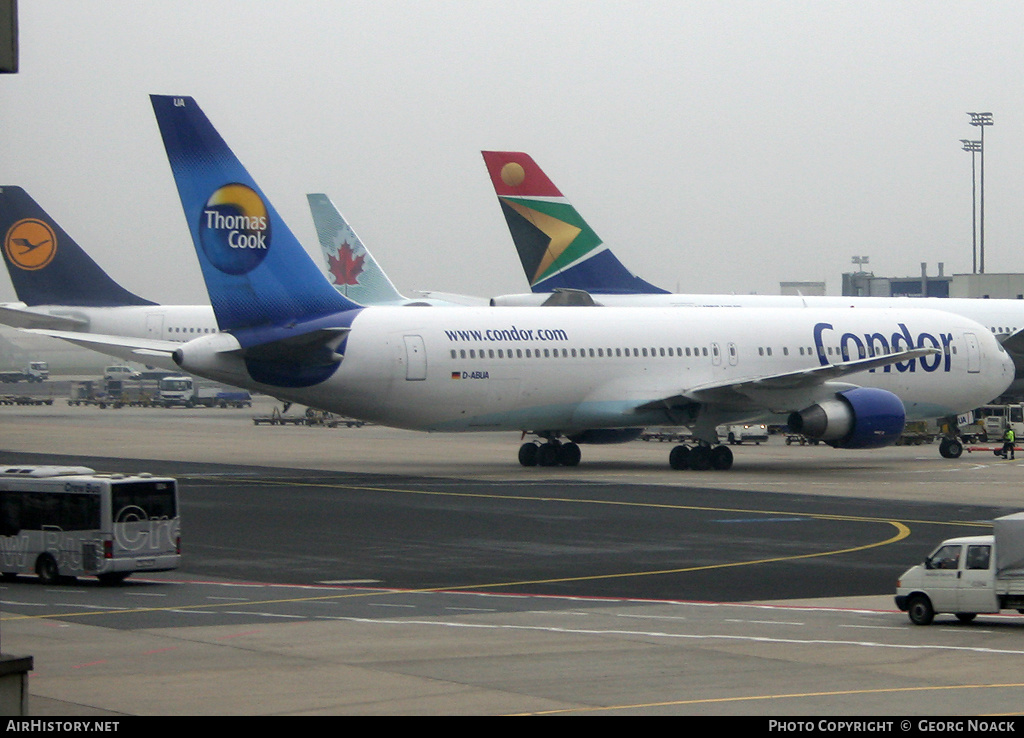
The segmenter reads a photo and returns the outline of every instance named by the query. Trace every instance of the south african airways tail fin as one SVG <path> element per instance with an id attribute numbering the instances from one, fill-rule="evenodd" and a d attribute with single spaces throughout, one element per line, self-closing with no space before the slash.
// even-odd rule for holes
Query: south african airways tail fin
<path id="1" fill-rule="evenodd" d="M 607 247 L 529 155 L 521 152 L 482 151 L 483 157 L 525 272 L 533 292 L 550 292 L 560 288 L 580 290 L 596 294 L 650 294 L 666 292 L 631 273 Z"/>
<path id="2" fill-rule="evenodd" d="M 18 299 L 30 307 L 46 305 L 89 307 L 145 306 L 155 304 L 128 291 L 112 279 L 20 186 L 2 186 L 0 190 L 0 233 L 4 234 L 3 257 Z"/>
<path id="3" fill-rule="evenodd" d="M 351 227 L 326 194 L 306 194 L 327 268 L 327 276 L 337 290 L 349 298 L 363 305 L 396 304 L 408 301 L 398 291 Z"/>
<path id="4" fill-rule="evenodd" d="M 285 335 L 297 336 L 316 330 L 317 326 L 332 321 L 330 316 L 362 307 L 334 289 L 275 210 L 268 199 L 191 97 L 151 95 L 151 100 L 219 327 L 236 334 L 243 346 L 282 340 Z"/>

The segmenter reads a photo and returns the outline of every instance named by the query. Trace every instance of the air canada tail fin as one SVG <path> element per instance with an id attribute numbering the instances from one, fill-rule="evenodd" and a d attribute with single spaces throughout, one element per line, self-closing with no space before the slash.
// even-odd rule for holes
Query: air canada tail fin
<path id="1" fill-rule="evenodd" d="M 151 100 L 219 327 L 223 330 L 246 333 L 244 344 L 278 339 L 287 333 L 298 335 L 313 328 L 321 318 L 360 307 L 334 289 L 298 241 L 261 190 L 191 97 L 151 95 Z"/>
<path id="2" fill-rule="evenodd" d="M 398 291 L 331 200 L 324 194 L 306 194 L 327 268 L 328 278 L 339 292 L 362 305 L 375 305 L 401 302 L 407 300 Z"/>
<path id="3" fill-rule="evenodd" d="M 56 305 L 91 307 L 137 306 L 156 304 L 137 296 L 123 288 L 104 272 L 82 249 L 20 186 L 2 186 L 0 190 L 0 233 L 4 233 L 3 253 L 6 266 L 19 300 L 29 306 Z"/>
<path id="4" fill-rule="evenodd" d="M 666 292 L 631 273 L 607 247 L 529 155 L 519 152 L 482 151 L 483 157 L 528 280 L 534 292 L 551 292 L 559 287 L 605 294 L 648 294 Z"/>

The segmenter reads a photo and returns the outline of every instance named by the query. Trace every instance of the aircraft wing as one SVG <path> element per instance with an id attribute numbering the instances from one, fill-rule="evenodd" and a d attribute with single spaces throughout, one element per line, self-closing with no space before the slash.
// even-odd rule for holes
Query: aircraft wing
<path id="1" fill-rule="evenodd" d="M 852 374 L 897 363 L 940 353 L 940 349 L 928 347 L 820 366 L 808 369 L 697 386 L 657 401 L 647 403 L 638 407 L 638 411 L 667 408 L 696 404 L 710 404 L 733 405 L 748 404 L 752 398 L 771 405 L 771 398 L 799 398 L 826 383 Z M 800 409 L 794 406 L 788 408 L 780 406 L 772 409 Z"/>
<path id="2" fill-rule="evenodd" d="M 86 320 L 62 316 L 49 315 L 27 309 L 23 302 L 0 304 L 0 323 L 21 329 L 41 328 L 72 331 L 86 326 Z"/>

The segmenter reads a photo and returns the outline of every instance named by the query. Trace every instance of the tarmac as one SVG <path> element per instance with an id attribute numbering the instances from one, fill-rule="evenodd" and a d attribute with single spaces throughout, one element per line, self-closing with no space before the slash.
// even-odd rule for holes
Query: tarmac
<path id="1" fill-rule="evenodd" d="M 721 603 L 537 600 L 531 609 L 475 606 L 439 614 L 378 617 L 286 618 L 276 612 L 277 598 L 260 591 L 249 604 L 253 625 L 205 625 L 193 619 L 171 628 L 109 628 L 85 618 L 1 617 L 4 652 L 34 656 L 30 703 L 31 716 L 225 715 L 682 714 L 721 715 L 892 715 L 1019 714 L 1024 690 L 1018 667 L 1024 651 L 1024 618 L 982 616 L 971 628 L 952 623 L 915 628 L 893 606 L 892 593 L 825 600 Z M 853 452 L 818 446 L 785 446 L 778 437 L 761 446 L 735 446 L 735 467 L 727 472 L 679 472 L 668 469 L 669 444 L 635 442 L 619 446 L 586 447 L 580 468 L 521 468 L 516 461 L 519 434 L 430 435 L 375 427 L 351 428 L 256 426 L 250 416 L 270 411 L 271 400 L 261 397 L 253 410 L 178 410 L 72 408 L 65 405 L 0 407 L 1 450 L 28 453 L 235 464 L 466 480 L 586 480 L 596 485 L 653 484 L 786 493 L 831 498 L 849 497 L 1021 509 L 1024 457 L 1007 462 L 982 449 L 955 460 L 941 459 L 936 444 Z M 444 594 L 422 592 L 415 597 L 433 607 Z"/>

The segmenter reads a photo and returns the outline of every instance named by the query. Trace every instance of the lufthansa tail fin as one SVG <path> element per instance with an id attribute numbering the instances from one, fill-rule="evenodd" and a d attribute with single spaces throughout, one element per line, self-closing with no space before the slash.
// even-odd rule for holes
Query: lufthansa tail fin
<path id="1" fill-rule="evenodd" d="M 631 273 L 607 247 L 529 155 L 519 152 L 482 151 L 484 160 L 527 278 L 534 292 L 551 292 L 561 287 L 598 294 L 650 294 L 666 292 Z"/>
<path id="2" fill-rule="evenodd" d="M 151 95 L 151 100 L 220 330 L 235 332 L 243 346 L 272 341 L 313 331 L 323 318 L 361 307 L 333 288 L 192 97 Z"/>
<path id="3" fill-rule="evenodd" d="M 323 194 L 306 194 L 327 268 L 328 278 L 343 295 L 363 305 L 376 305 L 406 301 L 405 296 L 401 295 L 327 195 Z"/>
<path id="4" fill-rule="evenodd" d="M 90 307 L 141 306 L 156 304 L 126 290 L 105 273 L 82 249 L 20 186 L 2 186 L 0 190 L 0 232 L 5 234 L 3 248 L 4 261 L 19 300 L 28 306 L 51 305 Z"/>

